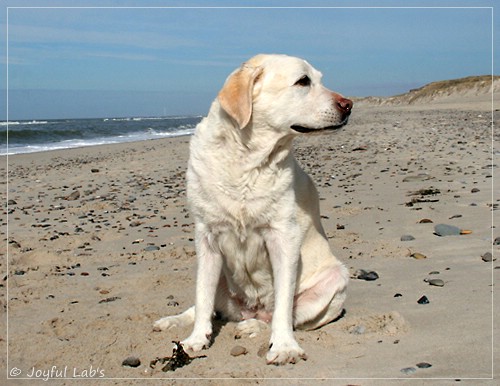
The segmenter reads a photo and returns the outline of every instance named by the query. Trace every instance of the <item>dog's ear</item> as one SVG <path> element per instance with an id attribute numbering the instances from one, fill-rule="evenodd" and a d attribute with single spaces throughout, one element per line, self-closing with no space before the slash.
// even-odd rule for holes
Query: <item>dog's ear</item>
<path id="1" fill-rule="evenodd" d="M 244 64 L 241 68 L 232 73 L 228 78 L 218 96 L 219 103 L 225 112 L 236 121 L 242 130 L 249 122 L 252 114 L 253 94 L 253 88 L 256 81 L 263 71 L 263 67 L 254 67 Z"/>

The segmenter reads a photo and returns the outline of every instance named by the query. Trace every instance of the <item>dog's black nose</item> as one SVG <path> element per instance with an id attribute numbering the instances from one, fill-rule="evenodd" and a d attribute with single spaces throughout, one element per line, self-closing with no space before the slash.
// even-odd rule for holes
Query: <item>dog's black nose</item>
<path id="1" fill-rule="evenodd" d="M 336 102 L 336 106 L 337 108 L 343 115 L 348 116 L 351 112 L 353 106 L 353 102 L 349 99 L 341 97 L 342 98 L 337 99 Z"/>

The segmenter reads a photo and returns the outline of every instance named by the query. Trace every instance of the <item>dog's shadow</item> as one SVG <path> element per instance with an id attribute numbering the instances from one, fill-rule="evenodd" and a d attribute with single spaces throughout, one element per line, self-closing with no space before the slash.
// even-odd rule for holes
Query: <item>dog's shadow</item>
<path id="1" fill-rule="evenodd" d="M 223 317 L 220 313 L 216 312 L 212 320 L 212 333 L 210 341 L 210 345 L 212 345 L 217 336 L 219 335 L 222 329 L 229 321 L 229 320 Z"/>

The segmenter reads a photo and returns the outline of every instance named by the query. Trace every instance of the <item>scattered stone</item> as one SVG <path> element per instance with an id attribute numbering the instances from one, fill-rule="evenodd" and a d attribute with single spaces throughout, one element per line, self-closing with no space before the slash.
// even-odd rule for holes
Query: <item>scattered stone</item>
<path id="1" fill-rule="evenodd" d="M 442 237 L 447 236 L 461 235 L 461 229 L 455 226 L 444 224 L 437 224 L 434 228 L 434 230 L 435 234 Z"/>
<path id="2" fill-rule="evenodd" d="M 179 304 L 177 301 L 172 300 L 168 302 L 167 305 L 168 306 L 176 307 L 180 305 Z"/>
<path id="3" fill-rule="evenodd" d="M 244 355 L 248 353 L 248 351 L 245 347 L 241 346 L 237 345 L 239 346 L 235 346 L 231 349 L 230 354 L 231 355 L 235 357 L 237 356 Z"/>
<path id="4" fill-rule="evenodd" d="M 454 215 L 448 218 L 451 219 L 459 218 L 463 217 L 461 214 L 456 214 L 458 215 Z"/>
<path id="5" fill-rule="evenodd" d="M 416 253 L 412 253 L 411 256 L 412 257 L 415 259 L 426 259 L 427 257 L 427 256 L 421 253 L 415 252 Z"/>
<path id="6" fill-rule="evenodd" d="M 155 245 L 150 245 L 143 249 L 146 251 L 156 251 L 160 250 L 160 247 L 159 247 Z"/>
<path id="7" fill-rule="evenodd" d="M 423 369 L 432 367 L 433 366 L 429 363 L 425 362 L 421 362 L 415 365 L 418 366 L 416 367 Z"/>
<path id="8" fill-rule="evenodd" d="M 435 286 L 442 287 L 444 286 L 444 281 L 441 279 L 430 279 L 426 281 L 430 284 L 429 285 Z"/>
<path id="9" fill-rule="evenodd" d="M 423 219 L 422 219 L 418 222 L 421 223 L 432 223 L 434 222 L 430 219 L 425 218 Z"/>
<path id="10" fill-rule="evenodd" d="M 496 237 L 493 243 L 493 245 L 500 245 L 500 237 Z"/>
<path id="11" fill-rule="evenodd" d="M 379 276 L 376 272 L 372 271 L 367 271 L 362 269 L 358 269 L 354 274 L 354 278 L 367 281 L 373 281 L 378 279 L 380 277 Z"/>
<path id="12" fill-rule="evenodd" d="M 80 193 L 77 189 L 70 194 L 64 198 L 65 200 L 69 201 L 73 201 L 78 199 L 79 197 L 80 199 Z"/>
<path id="13" fill-rule="evenodd" d="M 416 240 L 414 239 L 416 238 L 411 235 L 405 235 L 401 236 L 401 241 L 409 241 Z"/>
<path id="14" fill-rule="evenodd" d="M 396 293 L 394 296 L 396 298 L 404 296 L 400 293 Z"/>
<path id="15" fill-rule="evenodd" d="M 481 256 L 482 260 L 485 262 L 489 262 L 493 261 L 493 257 L 491 253 L 489 252 L 487 252 Z"/>
<path id="16" fill-rule="evenodd" d="M 98 173 L 100 170 L 96 168 L 92 168 L 91 171 L 93 173 Z"/>
<path id="17" fill-rule="evenodd" d="M 428 298 L 425 295 L 421 297 L 417 302 L 419 304 L 426 305 L 424 304 L 429 304 L 430 302 Z"/>
<path id="18" fill-rule="evenodd" d="M 480 192 L 480 189 L 476 188 L 473 188 L 471 191 L 471 193 L 475 193 Z"/>
<path id="19" fill-rule="evenodd" d="M 432 187 L 428 188 L 426 188 L 418 190 L 418 191 L 411 192 L 407 195 L 414 196 L 418 196 L 416 195 L 423 196 L 432 195 L 436 195 L 441 193 L 440 190 Z"/>
<path id="20" fill-rule="evenodd" d="M 415 367 L 408 367 L 404 368 L 400 370 L 403 374 L 408 375 L 414 374 L 417 371 Z"/>
<path id="21" fill-rule="evenodd" d="M 408 182 L 421 181 L 425 181 L 430 179 L 431 178 L 428 174 L 422 173 L 417 175 L 412 175 L 408 176 L 403 179 L 403 182 Z"/>
<path id="22" fill-rule="evenodd" d="M 127 357 L 122 363 L 122 366 L 132 367 L 135 368 L 139 366 L 140 366 L 141 362 L 139 358 L 133 356 L 129 356 L 131 357 Z"/>

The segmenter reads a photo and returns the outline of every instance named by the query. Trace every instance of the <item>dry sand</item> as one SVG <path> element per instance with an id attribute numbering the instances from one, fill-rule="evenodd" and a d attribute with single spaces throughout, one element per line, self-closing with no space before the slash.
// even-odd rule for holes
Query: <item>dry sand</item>
<path id="1" fill-rule="evenodd" d="M 8 207 L 3 207 L 2 283 L 1 350 L 9 355 L 0 362 L 10 376 L 9 384 L 27 384 L 52 370 L 52 384 L 75 384 L 73 380 L 58 377 L 100 378 L 88 384 L 140 385 L 145 384 L 243 384 L 338 385 L 443 384 L 490 385 L 498 374 L 498 345 L 493 346 L 493 334 L 499 343 L 498 295 L 493 313 L 493 284 L 498 282 L 500 262 L 484 262 L 481 256 L 490 251 L 498 259 L 500 245 L 493 245 L 500 231 L 492 226 L 492 214 L 497 220 L 500 186 L 492 155 L 500 155 L 498 144 L 492 149 L 491 103 L 471 103 L 465 100 L 422 106 L 355 106 L 351 121 L 341 132 L 300 137 L 295 141 L 296 157 L 313 178 L 320 192 L 323 223 L 334 252 L 354 273 L 360 269 L 377 272 L 379 278 L 373 282 L 352 278 L 343 318 L 316 331 L 295 333 L 310 359 L 283 367 L 268 366 L 259 354 L 269 341 L 269 330 L 256 337 L 235 340 L 235 324 L 217 322 L 215 341 L 203 357 L 172 373 L 149 369 L 149 361 L 172 354 L 172 341 L 186 338 L 191 328 L 154 332 L 151 326 L 156 319 L 182 311 L 194 302 L 196 260 L 193 245 L 193 222 L 186 208 L 185 176 L 189 137 L 33 154 L 10 156 L 8 186 Z M 434 234 L 434 226 L 442 222 L 473 232 L 467 235 L 440 237 Z M 122 367 L 122 361 L 131 355 L 141 359 L 140 367 Z M 234 357 L 229 353 L 236 344 L 247 348 L 248 354 Z M 441 279 L 445 286 L 431 286 L 427 279 Z M 425 294 L 429 304 L 416 303 Z M 411 235 L 415 240 L 401 241 L 403 235 Z M 414 259 L 415 253 L 424 254 L 426 259 Z M 4 176 L 6 157 L 0 159 Z M 425 361 L 431 368 L 416 367 Z M 499 111 L 494 112 L 496 123 L 500 118 Z M 493 371 L 493 349 L 497 365 Z"/>

